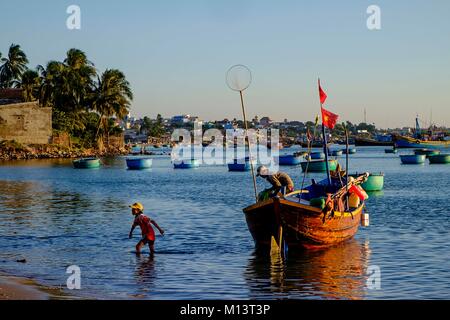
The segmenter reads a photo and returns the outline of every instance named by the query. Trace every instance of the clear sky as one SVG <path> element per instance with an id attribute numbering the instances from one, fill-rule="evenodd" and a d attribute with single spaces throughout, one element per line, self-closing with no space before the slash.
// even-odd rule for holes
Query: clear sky
<path id="1" fill-rule="evenodd" d="M 131 112 L 136 116 L 148 115 L 154 118 L 158 112 L 166 117 L 186 113 L 199 116 L 206 120 L 240 117 L 239 95 L 226 86 L 225 73 L 233 64 L 246 64 L 253 72 L 253 83 L 245 93 L 248 116 L 269 116 L 276 120 L 312 120 L 318 111 L 317 76 L 321 78 L 323 86 L 328 95 L 327 108 L 340 115 L 341 119 L 359 123 L 363 121 L 365 107 L 368 121 L 382 127 L 413 126 L 415 115 L 419 114 L 424 124 L 429 124 L 431 111 L 436 124 L 450 126 L 450 0 L 343 0 L 293 1 L 235 0 L 146 0 L 110 1 L 65 0 L 13 1 L 0 0 L 0 50 L 4 57 L 11 42 L 20 44 L 28 55 L 31 68 L 52 59 L 62 60 L 68 48 L 76 47 L 84 51 L 100 71 L 111 67 L 124 71 L 132 86 L 135 96 Z M 81 7 L 81 30 L 70 30 L 66 28 L 67 8 L 71 3 Z M 367 7 L 374 4 L 381 8 L 381 30 L 371 31 L 366 27 Z"/>

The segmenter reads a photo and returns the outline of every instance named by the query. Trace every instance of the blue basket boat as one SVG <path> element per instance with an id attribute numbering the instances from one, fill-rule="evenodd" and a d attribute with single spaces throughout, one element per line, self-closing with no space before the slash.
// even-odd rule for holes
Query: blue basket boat
<path id="1" fill-rule="evenodd" d="M 182 160 L 175 160 L 174 163 L 174 168 L 177 169 L 188 169 L 197 168 L 201 165 L 200 164 L 199 160 L 193 159 L 184 159 Z"/>
<path id="2" fill-rule="evenodd" d="M 299 154 L 295 154 L 293 155 L 280 155 L 279 158 L 279 165 L 284 166 L 293 166 L 300 165 L 300 164 L 302 161 L 302 156 Z"/>
<path id="3" fill-rule="evenodd" d="M 426 157 L 426 155 L 400 155 L 401 160 L 403 164 L 421 164 L 425 163 Z"/>
<path id="4" fill-rule="evenodd" d="M 325 153 L 321 152 L 313 152 L 310 154 L 310 158 L 313 160 L 321 160 L 325 159 Z"/>
<path id="5" fill-rule="evenodd" d="M 348 150 L 348 154 L 355 154 L 357 153 L 357 149 L 355 148 L 349 148 Z M 342 152 L 343 154 L 347 154 L 347 149 L 343 149 Z"/>
<path id="6" fill-rule="evenodd" d="M 395 154 L 399 151 L 398 150 L 394 148 L 392 149 L 385 149 L 385 153 L 388 154 Z"/>
<path id="7" fill-rule="evenodd" d="M 74 160 L 73 163 L 74 168 L 79 169 L 95 169 L 100 167 L 101 166 L 100 159 L 96 158 L 81 158 L 83 159 Z"/>
<path id="8" fill-rule="evenodd" d="M 343 151 L 341 150 L 334 150 L 329 152 L 329 156 L 333 156 L 336 157 L 341 156 L 343 155 Z"/>
<path id="9" fill-rule="evenodd" d="M 152 159 L 146 158 L 127 158 L 126 161 L 128 169 L 133 170 L 139 170 L 150 169 L 152 166 Z"/>
<path id="10" fill-rule="evenodd" d="M 249 157 L 244 158 L 240 159 L 234 159 L 233 163 L 229 163 L 228 166 L 229 171 L 234 172 L 250 171 L 251 169 L 251 164 L 249 158 Z M 256 163 L 253 159 L 252 163 L 255 165 L 256 165 Z"/>

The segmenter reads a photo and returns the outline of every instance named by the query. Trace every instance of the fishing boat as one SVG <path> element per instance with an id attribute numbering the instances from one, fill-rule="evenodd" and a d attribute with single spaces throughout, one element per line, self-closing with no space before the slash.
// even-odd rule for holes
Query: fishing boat
<path id="1" fill-rule="evenodd" d="M 251 165 L 249 156 L 244 159 L 234 159 L 233 162 L 228 164 L 228 168 L 230 172 L 237 172 L 250 171 L 251 169 Z M 253 159 L 252 164 L 256 165 L 256 161 L 254 160 Z"/>
<path id="2" fill-rule="evenodd" d="M 150 169 L 152 166 L 152 159 L 148 158 L 128 158 L 127 157 L 126 162 L 128 169 L 133 170 L 139 170 Z"/>
<path id="3" fill-rule="evenodd" d="M 435 136 L 430 129 L 430 134 L 426 135 L 422 133 L 422 130 L 419 123 L 419 119 L 420 118 L 416 117 L 416 122 L 415 129 L 414 133 L 412 137 L 397 135 L 393 137 L 396 148 L 417 148 L 436 149 L 449 148 L 450 144 L 450 141 L 445 139 L 443 135 L 439 136 Z"/>
<path id="4" fill-rule="evenodd" d="M 450 154 L 441 154 L 437 155 L 431 155 L 428 157 L 430 165 L 431 164 L 449 164 L 450 162 Z"/>
<path id="5" fill-rule="evenodd" d="M 361 186 L 365 191 L 370 192 L 379 191 L 383 190 L 384 186 L 384 173 L 370 173 L 367 179 Z M 350 175 L 350 176 L 355 178 L 359 176 L 358 172 L 355 174 Z"/>
<path id="6" fill-rule="evenodd" d="M 341 187 L 337 184 L 327 185 L 327 179 L 318 183 L 284 196 L 272 198 L 252 205 L 243 209 L 249 230 L 257 248 L 261 248 L 274 246 L 274 240 L 279 247 L 286 246 L 289 250 L 299 248 L 313 249 L 331 246 L 351 239 L 357 232 L 360 224 L 364 205 L 363 201 L 353 208 L 328 211 L 329 207 L 317 204 L 326 202 L 325 195 L 330 194 L 331 201 L 338 199 L 344 195 L 349 186 Z M 363 182 L 367 175 L 363 175 L 349 184 L 357 185 Z"/>
<path id="7" fill-rule="evenodd" d="M 393 144 L 393 142 L 392 141 L 388 141 L 378 140 L 366 137 L 355 137 L 354 139 L 355 141 L 355 145 L 358 146 L 392 146 Z"/>
<path id="8" fill-rule="evenodd" d="M 279 158 L 279 165 L 284 166 L 294 166 L 299 165 L 302 161 L 302 155 L 303 157 L 304 153 L 295 153 L 292 155 L 280 155 Z"/>
<path id="9" fill-rule="evenodd" d="M 388 154 L 394 154 L 398 153 L 398 150 L 395 148 L 391 148 L 393 149 L 385 149 L 385 153 Z"/>
<path id="10" fill-rule="evenodd" d="M 301 166 L 304 173 L 306 171 L 311 172 L 326 172 L 327 170 L 326 161 L 324 160 L 314 160 L 309 162 L 307 161 L 301 162 Z M 329 170 L 333 171 L 336 170 L 338 164 L 337 160 L 328 160 L 329 168 Z"/>
<path id="11" fill-rule="evenodd" d="M 79 169 L 93 169 L 98 168 L 101 166 L 100 159 L 96 158 L 80 158 L 82 159 L 74 160 L 73 163 L 74 168 Z"/>
<path id="12" fill-rule="evenodd" d="M 355 148 L 349 148 L 348 150 L 348 154 L 355 154 L 357 153 L 357 149 Z M 347 149 L 343 149 L 342 152 L 343 154 L 347 154 Z"/>
<path id="13" fill-rule="evenodd" d="M 404 164 L 422 164 L 425 162 L 426 156 L 424 155 L 400 155 L 401 161 Z"/>
<path id="14" fill-rule="evenodd" d="M 325 153 L 325 160 L 301 162 L 302 168 L 305 172 L 304 180 L 308 171 L 327 171 L 327 179 L 319 182 L 313 181 L 311 185 L 287 194 L 281 192 L 273 197 L 265 198 L 256 196 L 256 203 L 243 209 L 249 230 L 257 248 L 270 248 L 271 253 L 285 253 L 286 249 L 307 248 L 307 249 L 328 247 L 352 239 L 357 232 L 360 224 L 368 226 L 368 213 L 363 214 L 364 202 L 367 196 L 360 186 L 370 175 L 367 173 L 356 178 L 343 176 L 341 170 L 337 170 L 337 160 L 328 160 L 326 127 L 332 130 L 338 116 L 322 108 L 327 96 L 321 88 L 319 79 L 319 92 L 322 116 L 322 129 L 323 149 Z M 346 144 L 348 148 L 348 133 L 346 129 Z M 256 186 L 254 182 L 255 196 L 256 194 Z M 330 119 L 334 118 L 334 125 Z"/>
<path id="15" fill-rule="evenodd" d="M 440 150 L 432 149 L 415 149 L 414 151 L 415 155 L 424 155 L 428 158 L 429 156 L 438 155 L 440 154 Z"/>
<path id="16" fill-rule="evenodd" d="M 309 148 L 307 147 L 316 148 L 322 148 L 323 144 L 323 142 L 321 141 L 314 141 L 309 144 L 311 144 L 309 147 L 308 142 L 303 142 L 303 140 L 300 144 L 302 148 Z M 328 148 L 331 144 L 332 143 L 327 143 Z"/>
<path id="17" fill-rule="evenodd" d="M 177 169 L 188 169 L 197 168 L 201 165 L 200 164 L 199 160 L 193 159 L 184 159 L 182 160 L 175 160 L 174 163 L 174 168 Z"/>

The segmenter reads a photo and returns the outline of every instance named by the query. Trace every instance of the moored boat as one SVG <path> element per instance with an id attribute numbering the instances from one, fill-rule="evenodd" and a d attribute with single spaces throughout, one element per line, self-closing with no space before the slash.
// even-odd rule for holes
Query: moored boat
<path id="1" fill-rule="evenodd" d="M 302 159 L 302 154 L 294 154 L 292 155 L 280 155 L 278 159 L 279 159 L 279 165 L 284 166 L 293 166 L 298 165 L 301 163 Z"/>
<path id="2" fill-rule="evenodd" d="M 249 159 L 251 158 L 247 157 L 244 159 L 245 158 L 239 159 L 235 159 L 234 158 L 233 163 L 228 163 L 228 167 L 229 171 L 234 172 L 250 171 L 251 169 L 251 164 Z M 254 160 L 253 159 L 252 164 L 256 165 L 256 161 Z"/>
<path id="3" fill-rule="evenodd" d="M 450 154 L 440 154 L 438 155 L 432 155 L 428 157 L 430 165 L 431 164 L 450 164 Z"/>
<path id="4" fill-rule="evenodd" d="M 324 160 L 315 160 L 311 161 L 307 161 L 301 162 L 301 166 L 304 173 L 307 169 L 308 172 L 326 172 L 327 170 L 326 161 Z M 337 160 L 329 160 L 328 162 L 329 166 L 329 170 L 333 171 L 336 170 L 338 164 Z"/>
<path id="5" fill-rule="evenodd" d="M 199 160 L 193 159 L 184 159 L 182 160 L 175 160 L 174 163 L 174 168 L 177 169 L 188 169 L 197 168 L 201 165 L 200 164 Z"/>
<path id="6" fill-rule="evenodd" d="M 287 246 L 289 250 L 299 248 L 313 249 L 331 246 L 349 240 L 357 233 L 363 212 L 364 201 L 353 207 L 329 210 L 329 205 L 337 199 L 345 199 L 345 190 L 352 188 L 348 186 L 342 188 L 335 185 L 328 185 L 323 181 L 282 197 L 275 197 L 252 205 L 243 209 L 249 230 L 257 248 L 271 247 L 275 241 L 279 247 Z M 349 183 L 356 186 L 365 180 L 366 174 Z M 319 199 L 327 205 L 321 207 L 317 205 Z M 333 194 L 326 201 L 323 197 L 328 193 Z"/>
<path id="7" fill-rule="evenodd" d="M 348 150 L 348 154 L 355 154 L 357 153 L 357 149 L 355 148 L 349 148 Z M 343 149 L 342 152 L 343 154 L 347 154 L 347 149 Z"/>
<path id="8" fill-rule="evenodd" d="M 328 155 L 336 157 L 341 156 L 343 155 L 343 151 L 341 150 L 334 150 L 328 153 L 330 154 Z"/>
<path id="9" fill-rule="evenodd" d="M 128 169 L 133 170 L 141 170 L 148 169 L 152 167 L 152 159 L 148 158 L 128 158 L 127 157 L 126 162 Z"/>
<path id="10" fill-rule="evenodd" d="M 384 173 L 370 173 L 367 179 L 361 186 L 365 191 L 370 192 L 379 191 L 383 190 L 384 186 Z M 359 176 L 358 172 L 355 174 L 350 175 L 350 176 L 355 178 Z"/>
<path id="11" fill-rule="evenodd" d="M 394 142 L 390 141 L 381 141 L 369 138 L 361 137 L 355 137 L 355 145 L 358 146 L 392 146 Z"/>
<path id="12" fill-rule="evenodd" d="M 435 155 L 439 155 L 440 154 L 440 150 L 432 149 L 415 149 L 414 151 L 415 155 L 425 155 L 427 157 Z"/>
<path id="13" fill-rule="evenodd" d="M 385 153 L 388 154 L 394 154 L 398 153 L 398 150 L 394 148 L 390 149 L 385 149 Z"/>
<path id="14" fill-rule="evenodd" d="M 93 169 L 98 168 L 101 166 L 100 159 L 96 158 L 80 158 L 82 159 L 74 160 L 73 163 L 74 168 L 79 169 Z"/>
<path id="15" fill-rule="evenodd" d="M 424 155 L 400 155 L 401 161 L 404 164 L 422 164 L 425 162 L 426 156 Z"/>
<path id="16" fill-rule="evenodd" d="M 312 160 L 321 160 L 325 159 L 325 153 L 321 152 L 311 152 L 310 155 L 309 155 Z"/>

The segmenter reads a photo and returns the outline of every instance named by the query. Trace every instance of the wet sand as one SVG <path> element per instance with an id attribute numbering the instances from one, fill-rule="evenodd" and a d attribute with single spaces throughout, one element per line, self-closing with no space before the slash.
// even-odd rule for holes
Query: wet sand
<path id="1" fill-rule="evenodd" d="M 47 300 L 50 298 L 48 294 L 39 289 L 35 283 L 31 280 L 14 277 L 0 275 L 0 300 Z"/>

